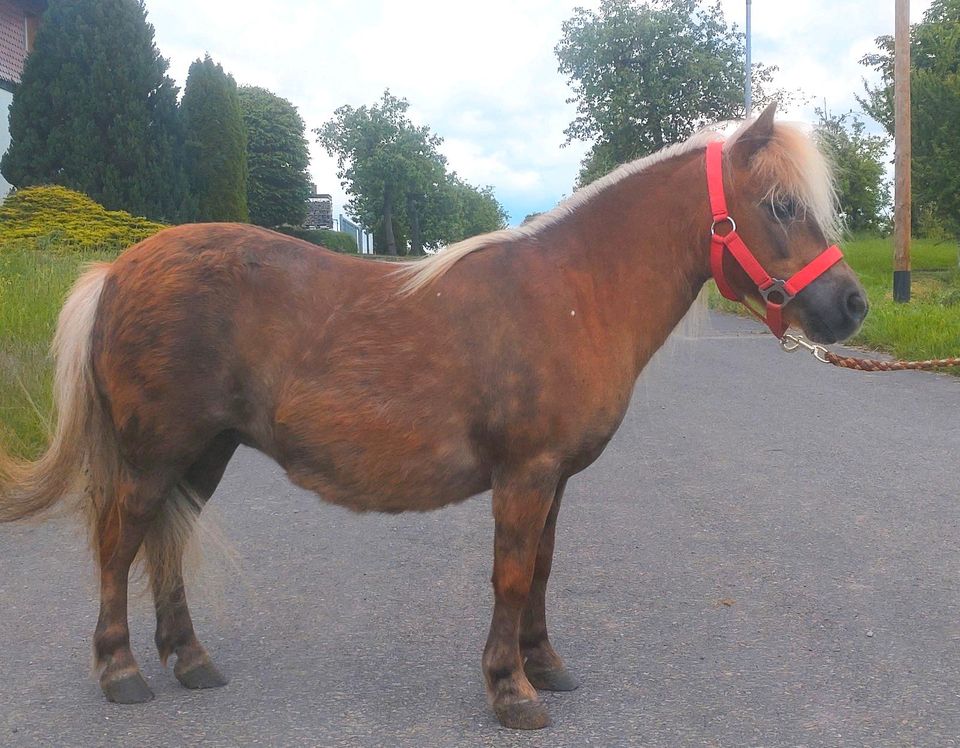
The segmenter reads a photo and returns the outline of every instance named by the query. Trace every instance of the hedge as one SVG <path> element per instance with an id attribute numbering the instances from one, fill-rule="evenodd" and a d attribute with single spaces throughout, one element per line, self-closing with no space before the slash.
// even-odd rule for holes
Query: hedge
<path id="1" fill-rule="evenodd" d="M 25 188 L 11 194 L 0 206 L 0 252 L 3 245 L 62 250 L 119 250 L 136 243 L 164 229 L 165 225 L 132 215 L 124 211 L 109 211 L 86 195 L 60 186 L 39 186 Z"/>
<path id="2" fill-rule="evenodd" d="M 288 235 L 322 246 L 337 252 L 357 254 L 358 249 L 355 237 L 350 233 L 321 229 L 305 229 L 294 227 L 281 227 L 276 230 Z"/>

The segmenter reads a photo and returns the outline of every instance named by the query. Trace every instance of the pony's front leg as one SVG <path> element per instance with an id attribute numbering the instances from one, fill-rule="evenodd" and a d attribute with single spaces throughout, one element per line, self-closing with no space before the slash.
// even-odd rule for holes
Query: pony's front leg
<path id="1" fill-rule="evenodd" d="M 570 691 L 575 689 L 578 683 L 565 667 L 561 658 L 553 648 L 548 638 L 545 608 L 546 589 L 552 565 L 557 518 L 566 481 L 562 480 L 558 486 L 539 541 L 532 584 L 521 620 L 519 640 L 524 669 L 530 683 L 538 689 L 557 691 Z"/>
<path id="2" fill-rule="evenodd" d="M 514 472 L 495 481 L 493 496 L 493 510 L 495 521 L 495 543 L 493 581 L 495 604 L 491 626 L 483 657 L 483 667 L 488 693 L 494 710 L 502 726 L 520 729 L 538 729 L 548 725 L 548 715 L 524 672 L 519 647 L 520 620 L 530 591 L 539 544 L 545 521 L 552 505 L 557 485 L 557 477 L 540 469 Z"/>

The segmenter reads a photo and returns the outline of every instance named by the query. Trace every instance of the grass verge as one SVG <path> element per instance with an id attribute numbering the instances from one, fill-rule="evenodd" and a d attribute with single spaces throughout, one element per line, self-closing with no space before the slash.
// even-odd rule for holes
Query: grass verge
<path id="1" fill-rule="evenodd" d="M 842 247 L 847 261 L 858 275 L 866 290 L 870 304 L 870 311 L 862 329 L 850 342 L 870 350 L 888 353 L 900 359 L 924 359 L 960 356 L 960 273 L 957 244 L 914 239 L 911 250 L 912 270 L 912 299 L 908 304 L 894 303 L 892 296 L 892 239 L 860 237 L 844 243 Z M 711 307 L 739 314 L 744 314 L 742 305 L 722 298 L 711 283 L 709 302 Z"/>
<path id="2" fill-rule="evenodd" d="M 116 252 L 94 251 L 56 252 L 22 248 L 1 247 L 0 252 L 0 445 L 20 456 L 37 456 L 47 440 L 51 407 L 52 364 L 49 354 L 49 347 L 58 313 L 68 291 L 87 263 L 114 257 Z"/>

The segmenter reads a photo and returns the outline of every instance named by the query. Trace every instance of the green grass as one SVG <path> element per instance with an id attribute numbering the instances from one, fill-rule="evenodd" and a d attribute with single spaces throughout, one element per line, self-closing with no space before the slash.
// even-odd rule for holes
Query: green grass
<path id="1" fill-rule="evenodd" d="M 956 243 L 914 239 L 911 249 L 912 279 L 912 300 L 906 304 L 895 303 L 892 298 L 892 239 L 858 237 L 843 243 L 842 247 L 847 261 L 858 275 L 866 290 L 870 304 L 870 311 L 862 329 L 850 342 L 867 349 L 889 353 L 900 359 L 922 359 L 960 356 L 960 269 L 958 265 L 958 248 Z M 742 306 L 721 298 L 714 287 L 710 289 L 710 306 L 742 315 Z"/>
<path id="2" fill-rule="evenodd" d="M 912 297 L 909 303 L 895 303 L 892 297 L 892 239 L 861 239 L 844 246 L 846 256 L 867 290 L 871 308 L 862 330 L 851 342 L 868 348 L 888 352 L 900 359 L 922 359 L 960 356 L 960 273 L 957 245 L 951 242 L 915 241 L 911 245 Z"/>
<path id="3" fill-rule="evenodd" d="M 0 445 L 18 455 L 36 456 L 47 441 L 51 404 L 52 363 L 48 352 L 57 315 L 69 289 L 81 272 L 84 265 L 95 260 L 108 259 L 116 254 L 97 251 L 62 253 L 20 248 L 2 247 L 0 251 Z"/>

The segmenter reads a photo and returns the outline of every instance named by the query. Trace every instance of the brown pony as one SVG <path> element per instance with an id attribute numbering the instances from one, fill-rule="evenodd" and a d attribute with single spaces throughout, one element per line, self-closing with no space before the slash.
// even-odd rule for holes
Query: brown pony
<path id="1" fill-rule="evenodd" d="M 709 276 L 710 218 L 705 175 L 705 145 L 722 137 L 708 131 L 682 144 L 621 168 L 522 228 L 476 237 L 422 262 L 401 266 L 342 256 L 252 225 L 190 225 L 167 229 L 81 277 L 62 309 L 55 340 L 58 425 L 49 449 L 35 464 L 0 458 L 0 522 L 40 515 L 68 495 L 78 495 L 87 515 L 100 570 L 101 608 L 93 642 L 101 688 L 111 702 L 143 702 L 153 697 L 128 646 L 127 593 L 130 564 L 140 555 L 149 572 L 157 616 L 156 642 L 162 660 L 176 654 L 175 676 L 190 689 L 226 683 L 194 633 L 181 574 L 181 550 L 239 443 L 274 457 L 295 483 L 354 511 L 432 510 L 493 488 L 495 606 L 482 662 L 489 698 L 502 725 L 519 728 L 541 728 L 549 720 L 535 689 L 570 690 L 577 685 L 548 639 L 544 607 L 557 517 L 566 480 L 595 461 L 621 423 L 639 372 L 686 312 Z M 774 121 L 772 107 L 724 143 L 725 192 L 741 235 L 770 273 L 785 278 L 820 252 L 837 226 L 829 170 L 813 143 L 799 130 Z M 852 271 L 841 261 L 801 292 L 786 309 L 786 318 L 822 343 L 842 339 L 858 329 L 867 307 Z M 731 262 L 726 276 L 741 293 L 758 296 L 745 274 Z"/>

